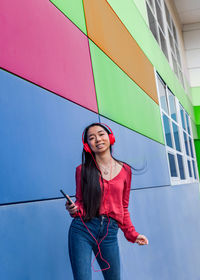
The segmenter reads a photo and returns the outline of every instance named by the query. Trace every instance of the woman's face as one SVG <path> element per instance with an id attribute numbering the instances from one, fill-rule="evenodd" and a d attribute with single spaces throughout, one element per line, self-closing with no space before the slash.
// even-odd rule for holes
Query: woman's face
<path id="1" fill-rule="evenodd" d="M 105 130 L 105 129 L 100 126 L 96 125 L 98 126 L 93 126 L 89 128 L 87 135 L 87 140 L 89 145 L 91 149 L 94 153 L 99 153 L 104 152 L 108 149 L 110 148 L 110 142 L 108 134 Z"/>

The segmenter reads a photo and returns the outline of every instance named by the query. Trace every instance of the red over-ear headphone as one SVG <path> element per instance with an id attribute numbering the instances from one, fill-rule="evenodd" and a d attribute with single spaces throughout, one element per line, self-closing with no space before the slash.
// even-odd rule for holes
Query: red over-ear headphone
<path id="1" fill-rule="evenodd" d="M 110 127 L 107 125 L 103 123 L 101 123 L 99 124 L 105 126 L 109 129 L 110 133 L 109 135 L 110 145 L 113 145 L 115 142 L 115 137 Z M 92 152 L 87 142 L 86 144 L 84 141 L 84 137 L 85 131 L 84 129 L 82 136 L 83 147 L 86 152 L 92 153 Z"/>

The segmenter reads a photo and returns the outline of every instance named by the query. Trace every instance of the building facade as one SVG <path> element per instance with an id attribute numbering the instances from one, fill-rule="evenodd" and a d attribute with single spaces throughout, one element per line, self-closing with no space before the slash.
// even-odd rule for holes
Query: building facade
<path id="1" fill-rule="evenodd" d="M 1 147 L 0 168 L 0 218 L 1 222 L 0 237 L 1 243 L 0 264 L 1 280 L 62 279 L 73 279 L 68 254 L 68 238 L 67 234 L 71 219 L 65 209 L 65 202 L 60 193 L 61 188 L 73 198 L 75 194 L 75 167 L 81 163 L 82 142 L 81 138 L 84 127 L 93 122 L 103 122 L 111 127 L 116 138 L 113 152 L 115 157 L 143 171 L 133 172 L 129 208 L 130 214 L 137 231 L 148 236 L 149 245 L 142 247 L 128 242 L 120 231 L 119 237 L 122 279 L 159 280 L 200 279 L 199 263 L 200 251 L 199 239 L 200 231 L 199 214 L 200 210 L 199 189 L 200 157 L 200 22 L 198 11 L 200 7 L 196 1 L 192 1 L 194 8 L 192 13 L 181 1 L 159 0 L 50 0 L 16 0 L 0 1 L 0 117 L 2 121 L 0 131 Z M 93 273 L 93 279 L 103 279 L 101 273 Z"/>

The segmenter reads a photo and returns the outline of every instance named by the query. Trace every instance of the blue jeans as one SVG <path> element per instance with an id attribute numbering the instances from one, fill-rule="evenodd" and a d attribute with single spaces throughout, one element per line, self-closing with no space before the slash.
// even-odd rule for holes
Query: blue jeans
<path id="1" fill-rule="evenodd" d="M 68 241 L 69 253 L 74 279 L 75 280 L 91 280 L 92 275 L 91 271 L 92 255 L 92 250 L 95 256 L 98 252 L 98 247 L 95 241 L 81 221 L 80 217 L 75 217 L 72 221 L 69 231 Z M 110 218 L 110 223 L 108 229 L 108 234 L 105 239 L 101 242 L 100 247 L 103 260 L 104 259 L 110 264 L 110 268 L 106 270 L 102 271 L 105 280 L 120 280 L 120 262 L 118 242 L 117 237 L 118 229 L 118 225 L 115 219 Z M 103 237 L 104 237 L 107 231 L 108 218 L 105 216 L 100 216 L 92 219 L 88 222 L 85 223 L 94 237 L 99 243 Z M 97 260 L 101 269 L 108 267 L 108 266 L 100 257 L 99 253 L 96 260 Z"/>

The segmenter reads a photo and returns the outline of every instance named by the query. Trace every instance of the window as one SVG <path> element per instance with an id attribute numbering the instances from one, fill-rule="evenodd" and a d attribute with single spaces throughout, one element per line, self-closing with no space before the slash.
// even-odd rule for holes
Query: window
<path id="1" fill-rule="evenodd" d="M 150 29 L 154 36 L 154 37 L 160 46 L 166 57 L 168 60 L 168 56 L 167 47 L 166 38 L 164 26 L 164 21 L 161 4 L 161 1 L 155 0 L 149 0 L 146 2 L 147 8 L 147 12 L 149 21 L 149 25 Z"/>
<path id="2" fill-rule="evenodd" d="M 167 27 L 167 31 L 169 39 L 170 44 L 170 51 L 173 64 L 173 69 L 183 86 L 184 87 L 185 87 L 184 84 L 183 74 L 181 62 L 180 53 L 178 43 L 178 38 L 176 30 L 175 25 L 167 7 L 166 3 L 164 3 L 166 17 Z"/>
<path id="3" fill-rule="evenodd" d="M 181 59 L 179 48 L 178 38 L 176 28 L 167 6 L 164 0 L 146 0 L 147 13 L 149 22 L 149 27 L 154 37 L 160 46 L 174 72 L 185 89 L 185 86 L 182 68 Z"/>
<path id="4" fill-rule="evenodd" d="M 159 95 L 159 101 L 165 139 L 167 156 L 168 158 L 169 168 L 172 184 L 178 184 L 183 182 L 191 182 L 195 180 L 198 180 L 197 175 L 197 166 L 194 147 L 190 118 L 188 114 L 178 100 L 167 86 L 160 77 L 161 76 L 157 75 L 157 87 Z"/>

